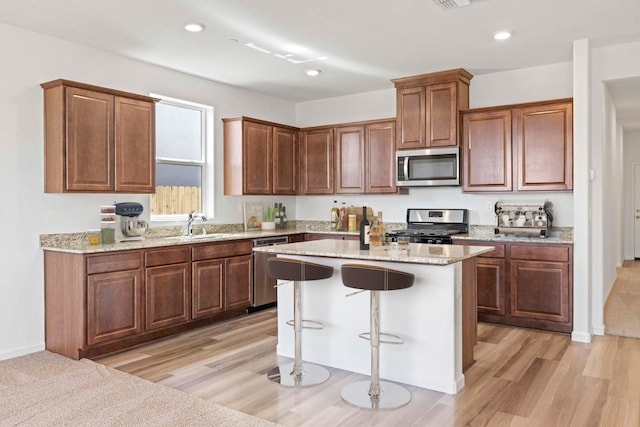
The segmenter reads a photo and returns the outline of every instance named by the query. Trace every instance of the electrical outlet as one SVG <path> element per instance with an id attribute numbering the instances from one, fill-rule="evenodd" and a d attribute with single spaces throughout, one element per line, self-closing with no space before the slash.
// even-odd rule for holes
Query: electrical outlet
<path id="1" fill-rule="evenodd" d="M 494 206 L 492 202 L 487 202 L 487 209 L 488 211 L 492 211 L 494 210 Z"/>

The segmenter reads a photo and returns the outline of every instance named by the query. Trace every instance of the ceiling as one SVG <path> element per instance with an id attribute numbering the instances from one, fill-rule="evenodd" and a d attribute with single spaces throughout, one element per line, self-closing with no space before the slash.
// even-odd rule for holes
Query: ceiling
<path id="1" fill-rule="evenodd" d="M 568 61 L 572 60 L 572 41 L 588 37 L 595 47 L 640 40 L 640 0 L 472 0 L 469 6 L 445 10 L 433 0 L 188 0 L 0 0 L 0 22 L 91 46 L 209 79 L 247 88 L 295 102 L 300 102 L 394 87 L 389 79 L 462 67 L 474 75 Z M 207 28 L 199 33 L 187 33 L 183 27 L 190 22 L 202 23 Z M 513 38 L 500 42 L 493 40 L 493 34 L 501 30 L 512 30 Z M 311 67 L 322 71 L 318 77 L 310 78 L 303 73 Z M 249 42 L 270 54 L 246 46 Z"/>

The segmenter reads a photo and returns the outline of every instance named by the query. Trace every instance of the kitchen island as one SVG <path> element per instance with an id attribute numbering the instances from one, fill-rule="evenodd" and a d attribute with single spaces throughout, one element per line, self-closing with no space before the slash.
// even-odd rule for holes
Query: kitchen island
<path id="1" fill-rule="evenodd" d="M 380 367 L 381 378 L 447 393 L 455 395 L 464 385 L 464 370 L 473 364 L 473 347 L 476 341 L 476 297 L 475 256 L 494 250 L 490 247 L 446 245 L 410 244 L 408 251 L 395 250 L 387 246 L 360 251 L 358 241 L 340 240 L 321 240 L 258 248 L 253 250 L 335 267 L 333 277 L 323 281 L 304 283 L 302 289 L 303 318 L 322 322 L 325 329 L 303 331 L 303 360 L 368 375 L 370 371 L 370 342 L 358 338 L 358 334 L 369 330 L 369 292 L 362 292 L 346 298 L 353 290 L 342 285 L 340 266 L 346 263 L 370 264 L 404 271 L 415 275 L 414 285 L 408 289 L 384 292 L 380 296 L 381 332 L 399 335 L 405 340 L 403 345 L 384 344 L 381 348 Z M 283 282 L 278 289 L 278 339 L 277 354 L 293 358 L 294 348 L 294 334 L 286 322 L 293 318 L 293 285 Z"/>

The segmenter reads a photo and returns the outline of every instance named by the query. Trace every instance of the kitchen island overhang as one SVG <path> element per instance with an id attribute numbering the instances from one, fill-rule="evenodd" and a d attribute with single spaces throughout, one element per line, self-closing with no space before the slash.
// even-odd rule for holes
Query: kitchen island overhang
<path id="1" fill-rule="evenodd" d="M 407 289 L 381 292 L 380 301 L 381 331 L 401 336 L 405 343 L 401 345 L 385 344 L 381 345 L 380 366 L 381 378 L 455 395 L 464 385 L 463 369 L 473 363 L 473 348 L 476 338 L 475 256 L 492 251 L 492 247 L 449 245 L 410 244 L 408 252 L 394 251 L 387 247 L 373 247 L 367 251 L 360 251 L 358 241 L 340 240 L 320 240 L 253 249 L 284 257 L 309 261 L 334 267 L 334 275 L 330 279 L 302 284 L 302 308 L 305 318 L 322 322 L 325 328 L 321 330 L 304 330 L 302 342 L 302 360 L 367 375 L 370 371 L 370 347 L 368 341 L 358 338 L 358 334 L 369 330 L 369 292 L 363 292 L 346 298 L 353 291 L 342 284 L 340 268 L 345 262 L 382 266 L 415 274 L 414 286 Z M 293 283 L 280 282 L 278 290 L 278 339 L 277 352 L 279 356 L 293 357 L 294 347 L 293 330 L 285 323 L 293 318 Z"/>

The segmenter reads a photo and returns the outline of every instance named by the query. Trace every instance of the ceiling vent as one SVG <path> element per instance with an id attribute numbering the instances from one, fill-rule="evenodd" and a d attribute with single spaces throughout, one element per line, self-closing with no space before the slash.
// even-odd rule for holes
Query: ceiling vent
<path id="1" fill-rule="evenodd" d="M 440 6 L 445 9 L 452 9 L 470 5 L 471 0 L 433 0 L 434 2 Z"/>

